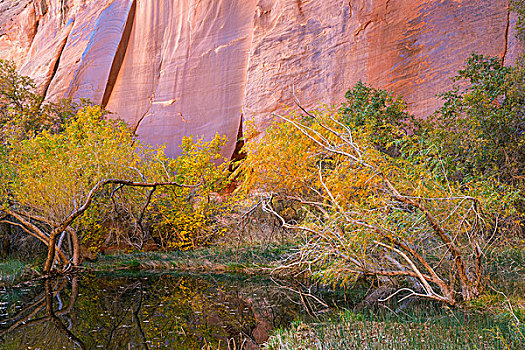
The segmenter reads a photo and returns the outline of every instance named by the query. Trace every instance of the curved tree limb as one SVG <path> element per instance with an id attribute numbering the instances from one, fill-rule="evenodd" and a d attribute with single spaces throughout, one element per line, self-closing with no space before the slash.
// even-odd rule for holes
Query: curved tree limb
<path id="1" fill-rule="evenodd" d="M 181 184 L 177 182 L 140 182 L 117 179 L 108 179 L 100 181 L 96 184 L 92 188 L 88 194 L 83 205 L 71 214 L 61 223 L 52 230 L 49 236 L 49 245 L 47 257 L 43 272 L 48 275 L 51 270 L 54 261 L 56 240 L 58 235 L 69 227 L 75 219 L 82 215 L 90 206 L 94 198 L 100 189 L 101 190 L 105 185 L 112 184 L 116 184 L 125 186 L 153 188 L 161 186 L 172 186 L 190 188 L 195 188 L 201 185 L 200 184 L 192 185 Z"/>

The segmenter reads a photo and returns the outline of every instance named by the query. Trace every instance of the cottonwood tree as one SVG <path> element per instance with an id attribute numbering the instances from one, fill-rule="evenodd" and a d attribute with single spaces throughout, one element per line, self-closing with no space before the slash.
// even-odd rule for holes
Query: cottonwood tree
<path id="1" fill-rule="evenodd" d="M 43 273 L 49 273 L 56 262 L 62 267 L 70 265 L 77 266 L 80 262 L 80 245 L 90 239 L 90 235 L 97 232 L 97 224 L 100 232 L 109 232 L 110 226 L 104 227 L 104 217 L 110 214 L 97 204 L 104 202 L 128 208 L 132 218 L 128 224 L 142 227 L 151 204 L 161 199 L 180 196 L 190 206 L 198 207 L 203 205 L 203 200 L 196 204 L 183 197 L 191 192 L 194 196 L 206 194 L 215 189 L 226 165 L 216 166 L 214 162 L 224 139 L 219 137 L 209 143 L 201 142 L 200 147 L 193 147 L 201 151 L 200 168 L 188 160 L 192 155 L 173 160 L 165 156 L 162 148 L 156 149 L 144 146 L 134 139 L 132 131 L 122 122 L 106 120 L 102 108 L 94 106 L 84 108 L 73 118 L 64 124 L 62 132 L 52 134 L 48 130 L 23 140 L 12 139 L 4 156 L 2 169 L 2 205 L 0 212 L 4 214 L 2 221 L 18 227 L 49 246 Z M 164 203 L 155 209 L 166 210 L 174 203 Z M 186 148 L 194 146 L 196 142 L 185 140 Z M 121 194 L 127 188 L 133 188 L 132 192 Z M 198 221 L 205 221 L 206 217 L 199 216 Z M 187 236 L 193 237 L 191 232 L 185 232 Z M 168 195 L 165 188 L 170 188 Z"/>
<path id="2" fill-rule="evenodd" d="M 491 185 L 487 184 L 474 188 L 459 188 L 447 180 L 438 159 L 427 157 L 426 150 L 418 150 L 416 142 L 410 157 L 390 157 L 378 143 L 373 128 L 344 124 L 344 116 L 339 108 L 325 107 L 311 112 L 303 111 L 302 115 L 278 116 L 275 124 L 266 130 L 265 136 L 259 141 L 249 143 L 247 158 L 240 170 L 244 177 L 242 190 L 263 196 L 264 209 L 274 214 L 281 220 L 284 227 L 301 232 L 304 242 L 300 251 L 290 265 L 305 268 L 328 281 L 345 283 L 360 276 L 370 275 L 409 279 L 412 283 L 397 291 L 405 296 L 418 296 L 454 305 L 458 300 L 470 301 L 481 293 L 483 278 L 483 249 L 486 226 L 485 217 L 501 198 L 491 191 Z"/>
<path id="3" fill-rule="evenodd" d="M 53 266 L 77 266 L 81 261 L 80 247 L 96 251 L 101 244 L 122 243 L 126 246 L 141 250 L 146 241 L 154 241 L 164 249 L 191 248 L 208 241 L 221 231 L 214 216 L 225 209 L 226 203 L 216 200 L 212 194 L 224 186 L 228 177 L 228 162 L 219 154 L 227 139 L 218 135 L 211 142 L 189 136 L 183 139 L 180 158 L 174 159 L 166 157 L 162 147 L 155 148 L 147 147 L 135 139 L 132 131 L 123 122 L 107 120 L 103 109 L 84 100 L 76 103 L 66 99 L 56 103 L 48 103 L 37 93 L 35 84 L 30 78 L 19 75 L 13 62 L 0 61 L 0 221 L 16 227 L 44 243 L 49 248 L 43 272 L 49 273 Z"/>

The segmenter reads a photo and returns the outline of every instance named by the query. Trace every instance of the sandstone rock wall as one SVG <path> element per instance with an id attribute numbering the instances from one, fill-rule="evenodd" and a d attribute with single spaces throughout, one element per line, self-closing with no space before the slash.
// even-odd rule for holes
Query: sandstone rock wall
<path id="1" fill-rule="evenodd" d="M 424 116 L 440 105 L 434 94 L 448 86 L 450 77 L 459 69 L 467 56 L 473 51 L 498 57 L 511 64 L 521 50 L 513 36 L 513 16 L 509 11 L 508 0 L 155 0 L 0 0 L 0 58 L 15 59 L 22 73 L 34 77 L 46 99 L 55 100 L 64 96 L 91 98 L 93 102 L 102 104 L 133 127 L 141 139 L 152 144 L 168 143 L 167 154 L 176 155 L 181 136 L 192 134 L 210 138 L 218 132 L 227 135 L 230 141 L 224 151 L 227 156 L 233 151 L 242 115 L 262 129 L 272 120 L 272 114 L 293 106 L 292 90 L 305 107 L 312 107 L 320 102 L 333 103 L 340 102 L 348 88 L 359 80 L 394 91 L 406 98 L 413 113 Z"/>

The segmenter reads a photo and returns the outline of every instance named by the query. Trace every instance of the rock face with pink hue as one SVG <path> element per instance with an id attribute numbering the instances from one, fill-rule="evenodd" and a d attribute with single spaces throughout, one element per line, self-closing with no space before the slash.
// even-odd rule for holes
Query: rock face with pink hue
<path id="1" fill-rule="evenodd" d="M 506 63 L 512 63 L 522 50 L 513 36 L 514 17 L 509 11 L 507 0 L 155 0 L 0 0 L 0 58 L 16 60 L 22 74 L 32 76 L 47 99 L 56 100 L 64 96 L 90 98 L 129 123 L 141 139 L 151 144 L 167 144 L 167 153 L 176 156 L 181 137 L 192 134 L 210 139 L 217 133 L 226 135 L 230 140 L 223 153 L 230 156 L 234 148 L 242 115 L 263 130 L 272 120 L 272 115 L 293 106 L 292 91 L 305 107 L 313 107 L 320 102 L 335 103 L 342 101 L 345 91 L 359 80 L 399 93 L 408 101 L 410 110 L 420 117 L 428 114 L 440 104 L 434 95 L 450 86 L 450 79 L 473 51 L 492 56 L 498 56 Z"/>
<path id="2" fill-rule="evenodd" d="M 509 17 L 508 2 L 504 0 L 445 0 L 433 1 L 425 0 L 287 1 L 268 0 L 260 2 L 257 8 L 244 108 L 247 117 L 255 118 L 257 125 L 266 126 L 271 119 L 271 113 L 293 105 L 292 94 L 293 90 L 304 107 L 312 107 L 320 102 L 329 103 L 340 103 L 347 89 L 360 80 L 375 86 L 393 91 L 406 99 L 411 112 L 419 116 L 425 116 L 439 106 L 440 102 L 434 95 L 450 86 L 449 78 L 457 72 L 471 52 L 500 57 L 508 62 L 515 57 L 505 57 L 509 51 Z M 518 44 L 513 42 L 513 49 Z"/>

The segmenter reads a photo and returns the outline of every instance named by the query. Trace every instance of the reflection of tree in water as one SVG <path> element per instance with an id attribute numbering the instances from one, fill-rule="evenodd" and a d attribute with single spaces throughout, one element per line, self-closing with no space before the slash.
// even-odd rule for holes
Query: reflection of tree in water
<path id="1" fill-rule="evenodd" d="M 117 349 L 200 349 L 207 343 L 211 349 L 228 348 L 228 344 L 244 344 L 243 348 L 252 349 L 266 340 L 271 330 L 280 326 L 285 326 L 303 312 L 304 297 L 271 283 L 230 279 L 218 276 L 157 275 L 139 279 L 115 278 L 97 278 L 90 275 L 77 278 L 44 281 L 45 291 L 39 294 L 2 324 L 7 328 L 0 330 L 0 346 L 9 349 L 23 349 L 29 346 L 47 349 L 90 349 L 94 348 Z M 79 283 L 82 287 L 79 294 Z"/>
<path id="2" fill-rule="evenodd" d="M 105 339 L 104 343 L 105 348 L 118 349 L 132 344 L 133 348 L 201 349 L 205 342 L 215 349 L 220 344 L 226 347 L 227 341 L 235 337 L 236 343 L 259 344 L 267 339 L 269 331 L 278 326 L 288 324 L 300 311 L 300 307 L 285 300 L 282 290 L 273 285 L 263 286 L 258 283 L 239 283 L 239 281 L 225 281 L 210 277 L 206 278 L 187 276 L 163 275 L 131 283 L 123 279 L 110 281 L 98 280 L 89 284 L 83 292 L 93 297 L 80 299 L 83 310 L 92 310 L 97 307 L 89 304 L 95 301 L 104 306 L 105 314 L 92 313 L 89 319 L 85 317 L 80 321 L 96 326 L 96 331 L 85 335 L 86 344 L 100 344 L 100 339 Z M 87 329 L 90 325 L 86 325 L 81 329 Z"/>
<path id="3" fill-rule="evenodd" d="M 72 288 L 66 292 L 65 290 L 69 283 L 68 277 L 55 280 L 44 280 L 44 291 L 39 294 L 10 317 L 1 324 L 8 326 L 0 331 L 0 345 L 15 349 L 29 348 L 33 343 L 46 348 L 86 349 L 84 343 L 71 332 L 72 324 L 69 314 L 73 309 L 78 293 L 78 277 L 73 277 L 70 282 Z M 56 310 L 53 304 L 57 305 Z"/>

